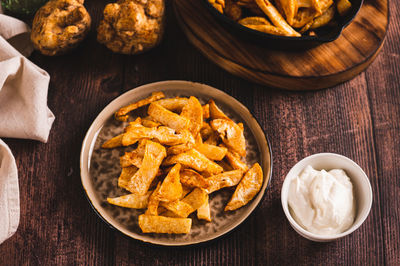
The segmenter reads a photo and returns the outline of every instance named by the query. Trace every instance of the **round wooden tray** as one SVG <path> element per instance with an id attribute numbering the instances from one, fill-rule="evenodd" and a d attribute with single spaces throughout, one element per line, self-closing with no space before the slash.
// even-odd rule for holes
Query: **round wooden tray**
<path id="1" fill-rule="evenodd" d="M 174 9 L 180 25 L 191 43 L 201 51 L 205 56 L 228 72 L 254 82 L 269 86 L 292 90 L 312 90 L 330 87 L 343 82 L 352 78 L 365 69 L 375 58 L 383 45 L 388 23 L 388 0 L 365 0 L 363 5 L 353 22 L 345 29 L 337 40 L 303 51 L 283 51 L 271 49 L 258 44 L 247 42 L 242 38 L 233 34 L 222 26 L 209 11 L 200 0 L 189 1 L 185 0 L 174 0 Z"/>

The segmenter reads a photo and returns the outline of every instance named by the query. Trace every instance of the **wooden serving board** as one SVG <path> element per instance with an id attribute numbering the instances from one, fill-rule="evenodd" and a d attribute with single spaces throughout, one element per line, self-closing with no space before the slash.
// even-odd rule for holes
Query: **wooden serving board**
<path id="1" fill-rule="evenodd" d="M 354 20 L 344 30 L 337 40 L 303 51 L 280 51 L 265 47 L 259 44 L 249 42 L 225 29 L 209 11 L 200 0 L 174 0 L 174 9 L 180 25 L 191 43 L 213 62 L 217 64 L 228 72 L 259 84 L 291 90 L 312 90 L 330 87 L 343 82 L 352 78 L 365 69 L 375 58 L 383 45 L 388 23 L 388 0 L 365 0 L 361 9 Z"/>

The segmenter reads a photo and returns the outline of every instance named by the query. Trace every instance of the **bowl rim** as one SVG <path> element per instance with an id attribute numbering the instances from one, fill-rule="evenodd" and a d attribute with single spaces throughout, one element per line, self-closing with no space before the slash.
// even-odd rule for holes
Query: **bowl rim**
<path id="1" fill-rule="evenodd" d="M 196 82 L 180 80 L 165 80 L 141 85 L 125 92 L 114 99 L 105 106 L 92 122 L 82 142 L 82 146 L 80 156 L 80 174 L 82 187 L 86 198 L 93 210 L 102 221 L 115 231 L 117 231 L 130 239 L 134 239 L 146 243 L 164 246 L 189 246 L 203 243 L 217 239 L 229 233 L 240 226 L 249 216 L 253 214 L 255 210 L 261 203 L 271 183 L 273 166 L 273 158 L 271 144 L 267 134 L 257 119 L 245 105 L 227 93 L 223 91 L 206 84 Z M 96 138 L 103 126 L 103 123 L 101 123 L 102 117 L 106 116 L 109 111 L 121 98 L 128 97 L 135 90 L 139 89 L 143 90 L 149 87 L 157 86 L 161 88 L 166 84 L 172 84 L 170 83 L 192 86 L 202 86 L 224 95 L 237 104 L 254 119 L 262 134 L 267 145 L 270 160 L 269 165 L 269 173 L 268 177 L 264 172 L 264 178 L 268 178 L 268 182 L 264 183 L 261 189 L 255 198 L 253 198 L 251 202 L 256 202 L 256 204 L 249 206 L 248 212 L 242 216 L 231 226 L 212 237 L 206 237 L 205 239 L 192 241 L 189 243 L 171 243 L 156 239 L 143 239 L 139 237 L 136 237 L 137 233 L 133 232 L 133 236 L 131 231 L 127 232 L 118 228 L 104 217 L 101 210 L 98 210 L 89 195 L 85 183 L 84 178 L 90 178 L 89 168 L 90 166 L 90 155 L 93 150 Z M 85 158 L 87 154 L 89 158 Z M 101 125 L 98 127 L 99 122 Z"/>
<path id="2" fill-rule="evenodd" d="M 373 198 L 373 194 L 371 184 L 368 177 L 360 166 L 355 162 L 346 156 L 335 153 L 324 152 L 322 153 L 317 153 L 306 157 L 294 164 L 285 177 L 281 190 L 281 200 L 282 207 L 286 217 L 291 225 L 297 233 L 306 238 L 313 241 L 329 241 L 337 239 L 343 237 L 352 233 L 360 227 L 364 222 L 368 216 L 370 212 L 372 206 Z M 283 190 L 287 191 L 289 188 L 291 179 L 289 180 L 290 175 L 293 175 L 294 169 L 297 165 L 321 156 L 327 156 L 339 158 L 346 161 L 350 162 L 356 169 L 359 173 L 361 178 L 367 185 L 368 191 L 365 192 L 370 200 L 366 203 L 368 211 L 365 213 L 357 223 L 355 222 L 345 231 L 339 234 L 329 235 L 321 235 L 310 232 L 305 229 L 296 222 L 290 213 L 288 204 L 287 199 L 289 194 L 282 193 Z"/>
<path id="3" fill-rule="evenodd" d="M 360 0 L 360 4 L 353 8 L 352 7 L 352 12 L 351 16 L 347 14 L 348 16 L 346 20 L 342 20 L 337 26 L 336 25 L 337 29 L 336 33 L 331 36 L 322 37 L 316 36 L 302 36 L 298 37 L 292 36 L 285 36 L 275 35 L 258 31 L 244 26 L 240 24 L 228 17 L 222 14 L 211 5 L 208 0 L 202 0 L 205 4 L 208 9 L 213 13 L 213 15 L 234 27 L 249 34 L 255 35 L 262 38 L 267 39 L 279 40 L 284 41 L 291 41 L 308 42 L 312 41 L 324 43 L 331 42 L 335 40 L 340 36 L 342 32 L 354 19 L 357 15 L 361 8 L 365 0 Z"/>

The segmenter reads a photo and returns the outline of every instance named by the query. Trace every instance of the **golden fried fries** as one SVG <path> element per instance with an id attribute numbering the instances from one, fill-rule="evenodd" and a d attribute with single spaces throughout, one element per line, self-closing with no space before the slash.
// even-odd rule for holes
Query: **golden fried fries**
<path id="1" fill-rule="evenodd" d="M 185 169 L 181 171 L 180 176 L 180 182 L 184 185 L 188 187 L 196 187 L 205 189 L 206 188 L 210 185 L 209 184 L 208 180 L 201 175 L 195 171 L 190 169 Z"/>
<path id="2" fill-rule="evenodd" d="M 237 209 L 243 206 L 253 199 L 256 194 L 258 193 L 262 186 L 263 180 L 263 174 L 262 169 L 258 163 L 255 163 L 244 176 L 242 180 L 241 180 L 232 196 L 231 200 L 230 200 L 225 208 L 225 211 L 232 211 Z"/>
<path id="3" fill-rule="evenodd" d="M 147 193 L 143 195 L 131 194 L 118 197 L 114 198 L 107 198 L 107 201 L 111 204 L 116 205 L 122 207 L 138 209 L 143 209 L 147 208 L 148 203 L 150 194 L 152 193 L 152 191 L 148 191 Z"/>
<path id="4" fill-rule="evenodd" d="M 148 114 L 154 118 L 157 121 L 168 127 L 169 127 L 177 131 L 178 133 L 188 129 L 190 123 L 189 119 L 186 118 L 170 111 L 160 105 L 156 103 L 151 103 L 148 109 Z"/>
<path id="5" fill-rule="evenodd" d="M 275 7 L 267 0 L 255 0 L 255 1 L 262 11 L 265 13 L 272 23 L 274 25 L 277 27 L 282 29 L 286 32 L 287 36 L 302 36 L 292 28 L 285 20 Z"/>
<path id="6" fill-rule="evenodd" d="M 139 216 L 139 226 L 144 233 L 157 233 L 180 234 L 188 234 L 190 231 L 192 223 L 192 220 L 188 218 L 175 218 L 159 216 L 155 216 L 143 214 Z"/>
<path id="7" fill-rule="evenodd" d="M 107 198 L 108 203 L 123 207 L 147 210 L 139 218 L 139 226 L 144 233 L 154 233 L 185 234 L 190 232 L 192 220 L 186 217 L 197 211 L 197 219 L 211 222 L 211 207 L 209 194 L 226 187 L 237 187 L 225 209 L 227 211 L 234 210 L 249 202 L 259 191 L 263 182 L 262 168 L 256 163 L 249 171 L 245 161 L 246 149 L 246 141 L 244 135 L 244 124 L 233 122 L 211 99 L 207 105 L 202 105 L 198 99 L 192 96 L 188 98 L 180 97 L 168 99 L 159 99 L 165 95 L 161 93 L 153 93 L 150 97 L 120 109 L 114 116 L 119 120 L 124 120 L 128 118 L 128 112 L 148 104 L 147 111 L 148 116 L 143 118 L 139 117 L 125 127 L 124 133 L 110 139 L 103 144 L 101 148 L 127 147 L 133 145 L 137 145 L 136 149 L 127 151 L 120 157 L 121 173 L 118 179 L 118 186 L 133 193 L 113 198 Z M 249 18 L 242 20 L 243 24 L 274 27 L 264 18 Z M 240 8 L 239 3 L 228 0 L 227 4 Z M 222 0 L 211 0 L 222 7 Z M 141 110 L 134 113 L 142 113 L 147 110 Z M 312 1 L 331 1 L 329 0 L 308 0 Z"/>
<path id="8" fill-rule="evenodd" d="M 183 165 L 194 169 L 200 172 L 206 172 L 212 174 L 220 173 L 224 170 L 220 166 L 206 157 L 195 149 L 191 149 L 184 153 L 179 154 L 168 157 L 164 160 L 163 165 L 167 165 L 166 166 L 174 164 L 179 163 Z"/>
<path id="9" fill-rule="evenodd" d="M 202 106 L 203 112 L 203 117 L 204 119 L 208 119 L 210 117 L 210 113 L 209 104 L 206 104 Z"/>
<path id="10" fill-rule="evenodd" d="M 238 23 L 244 25 L 244 26 L 251 25 L 271 25 L 271 24 L 268 20 L 263 17 L 247 17 L 238 21 Z M 223 117 L 218 117 L 221 118 Z"/>
<path id="11" fill-rule="evenodd" d="M 224 172 L 220 174 L 211 176 L 207 179 L 210 185 L 205 190 L 208 194 L 212 193 L 220 189 L 237 185 L 240 181 L 244 173 L 240 170 L 231 170 L 233 171 Z"/>
<path id="12" fill-rule="evenodd" d="M 225 158 L 226 160 L 232 168 L 238 170 L 242 170 L 243 172 L 247 172 L 248 168 L 246 164 L 241 160 L 240 155 L 232 151 L 227 151 Z"/>
<path id="13" fill-rule="evenodd" d="M 339 14 L 342 16 L 346 15 L 349 10 L 350 10 L 351 6 L 352 6 L 350 1 L 348 0 L 338 0 L 336 4 L 337 9 Z"/>
<path id="14" fill-rule="evenodd" d="M 159 181 L 156 188 L 150 196 L 148 202 L 147 210 L 146 210 L 145 214 L 148 215 L 158 215 L 158 208 L 160 201 L 159 196 L 161 184 Z"/>
<path id="15" fill-rule="evenodd" d="M 212 160 L 216 160 L 218 161 L 222 160 L 225 156 L 227 152 L 227 148 L 217 146 L 205 143 L 200 143 L 202 144 L 196 144 L 195 149 L 204 155 L 209 159 Z"/>
<path id="16" fill-rule="evenodd" d="M 246 156 L 245 141 L 244 135 L 243 133 L 243 129 L 231 120 L 221 119 L 216 119 L 210 122 L 211 127 L 219 133 L 220 137 L 226 146 L 234 151 L 238 153 L 242 156 Z"/>
<path id="17" fill-rule="evenodd" d="M 112 138 L 104 143 L 103 143 L 101 147 L 104 148 L 110 149 L 113 148 L 122 146 L 123 133 Z"/>
<path id="18" fill-rule="evenodd" d="M 166 96 L 161 92 L 153 92 L 151 96 L 147 98 L 131 104 L 127 106 L 120 108 L 115 114 L 115 118 L 120 121 L 127 121 L 128 117 L 129 117 L 127 114 L 132 111 L 148 104 L 157 100 L 164 98 Z"/>
<path id="19" fill-rule="evenodd" d="M 313 20 L 313 22 L 310 27 L 312 29 L 314 29 L 325 26 L 326 25 L 334 18 L 335 14 L 335 8 L 332 6 L 326 10 L 321 16 L 317 17 Z"/>
<path id="20" fill-rule="evenodd" d="M 183 191 L 182 186 L 180 180 L 180 172 L 181 166 L 180 164 L 176 164 L 169 172 L 168 174 L 161 185 L 158 196 L 161 202 L 162 201 L 167 201 L 165 202 L 178 200 L 181 196 Z"/>
<path id="21" fill-rule="evenodd" d="M 134 145 L 138 140 L 143 139 L 155 139 L 162 144 L 169 145 L 173 145 L 184 144 L 188 142 L 193 142 L 193 138 L 189 131 L 187 130 L 182 131 L 181 134 L 176 134 L 172 128 L 161 126 L 157 128 L 150 128 L 139 125 L 140 126 L 131 127 L 126 130 L 128 131 L 123 134 L 122 143 L 125 146 Z"/>
<path id="22" fill-rule="evenodd" d="M 197 209 L 197 218 L 200 220 L 205 220 L 209 222 L 211 222 L 211 215 L 209 203 L 209 196 L 207 193 L 206 197 L 206 201 L 202 206 Z"/>
<path id="23" fill-rule="evenodd" d="M 123 167 L 120 175 L 118 179 L 118 186 L 127 190 L 129 190 L 128 188 L 128 184 L 130 180 L 134 175 L 137 172 L 138 168 L 134 166 L 131 166 L 127 167 Z"/>
<path id="24" fill-rule="evenodd" d="M 156 103 L 160 105 L 168 110 L 180 113 L 185 105 L 188 103 L 188 99 L 186 98 L 181 97 L 178 97 L 174 98 L 168 98 L 157 101 Z"/>
<path id="25" fill-rule="evenodd" d="M 195 136 L 199 133 L 203 123 L 203 109 L 200 103 L 197 98 L 196 98 L 192 96 L 188 99 L 187 105 L 184 106 L 180 115 L 186 118 L 190 121 L 189 127 L 189 131 L 191 132 L 193 136 Z"/>
<path id="26" fill-rule="evenodd" d="M 230 120 L 230 118 L 226 115 L 223 112 L 215 103 L 213 100 L 209 100 L 210 115 L 211 119 L 225 119 Z"/>
<path id="27" fill-rule="evenodd" d="M 153 180 L 156 176 L 159 170 L 159 167 L 166 156 L 166 150 L 161 144 L 150 141 L 146 141 L 146 148 L 144 156 L 141 167 L 139 169 L 131 179 L 128 184 L 128 190 L 134 193 L 141 195 L 145 194 L 149 188 L 149 187 Z"/>

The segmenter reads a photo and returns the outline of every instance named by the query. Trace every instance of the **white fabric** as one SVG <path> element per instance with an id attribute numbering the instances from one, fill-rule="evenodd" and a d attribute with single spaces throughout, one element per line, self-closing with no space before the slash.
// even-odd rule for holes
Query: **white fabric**
<path id="1" fill-rule="evenodd" d="M 15 160 L 10 150 L 6 144 L 0 139 L 0 244 L 3 242 L 15 233 L 19 224 L 20 214 L 19 196 L 18 175 Z"/>
<path id="2" fill-rule="evenodd" d="M 26 58 L 33 50 L 29 37 L 29 27 L 23 22 L 11 17 L 0 14 L 0 137 L 21 138 L 38 140 L 42 142 L 47 142 L 50 130 L 55 117 L 47 106 L 47 94 L 50 77 L 46 72 L 38 67 Z M 19 198 L 18 173 L 14 157 L 6 144 L 0 138 L 0 244 L 16 232 L 19 222 L 20 211 Z"/>

